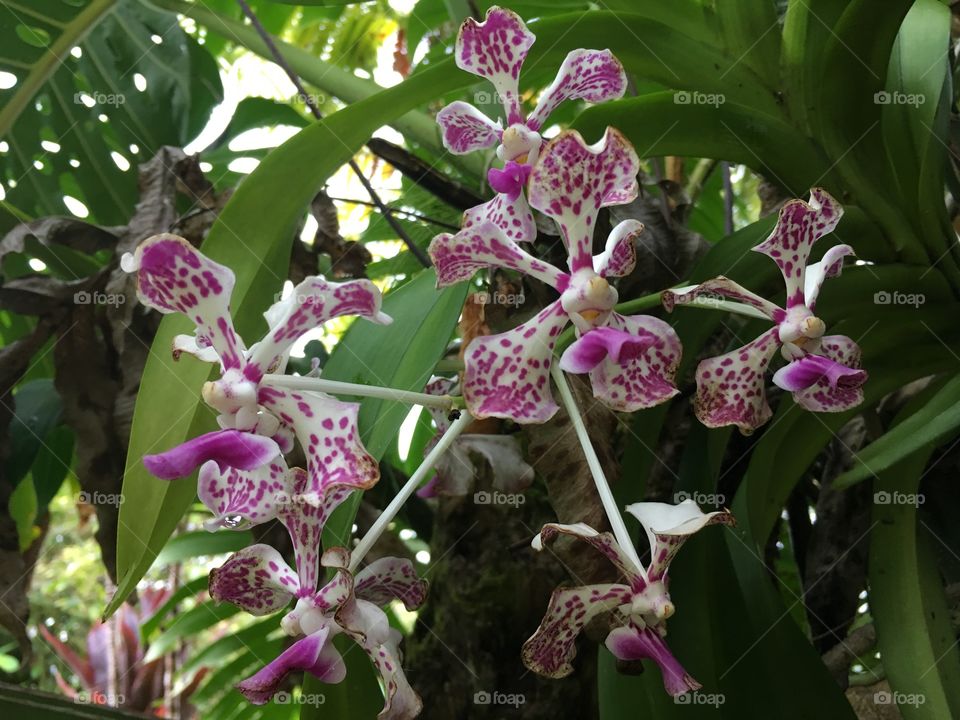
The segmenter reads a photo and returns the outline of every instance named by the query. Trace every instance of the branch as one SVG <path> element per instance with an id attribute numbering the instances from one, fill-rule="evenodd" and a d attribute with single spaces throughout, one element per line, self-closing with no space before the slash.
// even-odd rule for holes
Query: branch
<path id="1" fill-rule="evenodd" d="M 461 230 L 460 226 L 419 213 L 388 205 L 387 210 L 392 213 L 400 214 L 413 219 L 447 229 L 457 231 Z M 352 198 L 344 198 L 327 195 L 328 199 L 334 201 L 376 207 L 373 202 Z"/>
<path id="2" fill-rule="evenodd" d="M 367 145 L 371 152 L 388 162 L 413 182 L 431 193 L 451 206 L 461 210 L 466 210 L 487 201 L 486 199 L 470 189 L 454 181 L 439 171 L 432 165 L 394 144 L 380 138 L 371 138 Z"/>

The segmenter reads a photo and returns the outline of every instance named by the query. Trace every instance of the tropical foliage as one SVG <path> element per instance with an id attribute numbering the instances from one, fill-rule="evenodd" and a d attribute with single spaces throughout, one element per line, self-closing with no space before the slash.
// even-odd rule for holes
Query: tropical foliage
<path id="1" fill-rule="evenodd" d="M 711 717 L 947 718 L 960 716 L 959 541 L 951 521 L 960 429 L 960 265 L 953 4 L 932 0 L 886 3 L 827 0 L 482 2 L 455 0 L 287 3 L 277 0 L 0 0 L 0 452 L 3 460 L 0 565 L 0 704 L 69 713 L 90 702 L 169 717 L 238 718 Z"/>

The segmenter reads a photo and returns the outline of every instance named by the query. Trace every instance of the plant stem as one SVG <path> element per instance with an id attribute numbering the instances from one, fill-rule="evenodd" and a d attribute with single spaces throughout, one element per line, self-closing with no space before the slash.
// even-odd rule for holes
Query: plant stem
<path id="1" fill-rule="evenodd" d="M 567 411 L 583 450 L 598 493 L 614 535 L 622 550 L 636 565 L 642 572 L 643 566 L 637 554 L 633 540 L 628 532 L 597 455 L 589 436 L 581 414 L 563 372 L 557 363 L 551 365 L 551 373 L 558 388 L 562 403 Z"/>
<path id="2" fill-rule="evenodd" d="M 457 402 L 451 395 L 435 395 L 384 387 L 329 380 L 321 378 L 288 375 L 266 374 L 261 381 L 273 386 L 296 390 L 314 391 L 332 394 L 375 398 L 449 410 L 455 409 Z"/>
<path id="3" fill-rule="evenodd" d="M 287 62 L 274 40 L 245 0 L 236 0 L 242 11 L 249 20 L 268 49 L 277 65 L 284 71 L 295 87 L 314 117 L 318 120 L 322 119 L 323 115 L 316 102 L 303 86 L 299 76 Z M 432 264 L 427 254 L 411 239 L 397 219 L 392 214 L 359 167 L 353 158 L 347 163 L 358 178 L 371 200 L 380 211 L 390 226 L 411 252 L 424 267 L 430 267 Z"/>
<path id="4" fill-rule="evenodd" d="M 420 465 L 363 537 L 351 554 L 350 571 L 355 572 L 362 560 L 379 538 L 403 505 L 420 485 L 442 456 L 473 420 L 472 416 L 464 409 L 458 419 L 454 421 Z"/>

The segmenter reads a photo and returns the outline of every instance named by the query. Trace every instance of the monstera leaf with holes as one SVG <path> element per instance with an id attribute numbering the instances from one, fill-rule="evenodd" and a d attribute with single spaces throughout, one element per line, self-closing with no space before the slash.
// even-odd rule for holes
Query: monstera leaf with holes
<path id="1" fill-rule="evenodd" d="M 85 204 L 92 219 L 104 224 L 125 223 L 136 201 L 136 165 L 164 145 L 184 146 L 203 129 L 213 107 L 222 99 L 222 87 L 215 61 L 208 52 L 182 30 L 174 16 L 158 11 L 142 0 L 31 0 L 0 3 L 0 71 L 9 88 L 0 91 L 0 176 L 8 202 L 30 216 L 64 214 L 64 195 Z"/>

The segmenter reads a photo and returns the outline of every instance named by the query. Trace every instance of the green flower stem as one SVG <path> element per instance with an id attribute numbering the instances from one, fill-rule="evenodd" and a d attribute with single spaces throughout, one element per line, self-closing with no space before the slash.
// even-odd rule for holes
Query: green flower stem
<path id="1" fill-rule="evenodd" d="M 610 488 L 601 464 L 590 439 L 584 422 L 563 372 L 555 362 L 551 367 L 551 373 L 557 386 L 562 403 L 567 411 L 583 450 L 597 490 L 614 535 L 622 550 L 641 570 L 643 567 L 635 548 L 633 540 L 628 532 L 616 501 Z"/>
<path id="2" fill-rule="evenodd" d="M 344 395 L 375 398 L 448 410 L 453 410 L 457 405 L 456 399 L 449 395 L 434 395 L 391 388 L 330 380 L 321 378 L 286 375 L 268 374 L 263 376 L 262 382 L 272 386 L 295 390 L 315 391 L 336 395 Z"/>
<path id="3" fill-rule="evenodd" d="M 377 519 L 352 552 L 349 570 L 355 573 L 363 559 L 392 521 L 400 509 L 431 472 L 442 456 L 474 419 L 467 411 L 462 411 L 459 417 L 454 421 L 413 474 Z"/>

